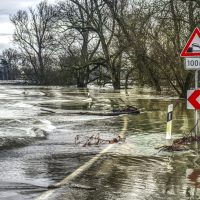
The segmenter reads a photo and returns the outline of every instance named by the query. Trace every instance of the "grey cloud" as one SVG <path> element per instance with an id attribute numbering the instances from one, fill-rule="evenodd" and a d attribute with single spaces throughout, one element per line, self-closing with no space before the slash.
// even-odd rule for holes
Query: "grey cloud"
<path id="1" fill-rule="evenodd" d="M 11 36 L 13 34 L 7 33 L 0 33 L 0 36 Z"/>
<path id="2" fill-rule="evenodd" d="M 0 15 L 8 15 L 12 12 L 9 12 L 9 10 L 4 9 L 0 9 Z"/>
<path id="3" fill-rule="evenodd" d="M 18 10 L 23 9 L 27 9 L 27 7 L 33 6 L 38 4 L 41 0 L 8 0 L 4 1 L 0 1 L 0 15 L 11 15 L 17 12 Z"/>
<path id="4" fill-rule="evenodd" d="M 27 7 L 32 7 L 38 4 L 42 0 L 0 0 L 0 36 L 3 37 L 3 36 L 6 37 L 10 36 L 13 30 L 9 28 L 11 26 L 5 26 L 5 24 L 10 23 L 11 23 L 9 17 L 14 14 L 19 10 L 23 10 L 29 8 Z M 2 43 L 0 40 L 0 51 L 5 48 L 9 47 L 10 45 L 11 44 Z M 47 2 L 54 2 L 58 0 L 56 0 L 50 0 Z"/>
<path id="5" fill-rule="evenodd" d="M 4 43 L 0 43 L 0 53 L 4 50 L 9 48 L 13 48 L 11 43 L 6 44 Z"/>

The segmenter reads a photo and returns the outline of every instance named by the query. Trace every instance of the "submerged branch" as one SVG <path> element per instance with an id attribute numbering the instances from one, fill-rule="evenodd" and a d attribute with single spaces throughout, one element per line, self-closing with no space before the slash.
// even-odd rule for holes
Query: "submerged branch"
<path id="1" fill-rule="evenodd" d="M 82 145 L 84 147 L 94 145 L 111 144 L 116 143 L 123 142 L 126 140 L 120 136 L 118 136 L 110 140 L 100 138 L 99 134 L 96 135 L 89 136 L 81 135 L 76 135 L 75 140 L 75 145 Z"/>

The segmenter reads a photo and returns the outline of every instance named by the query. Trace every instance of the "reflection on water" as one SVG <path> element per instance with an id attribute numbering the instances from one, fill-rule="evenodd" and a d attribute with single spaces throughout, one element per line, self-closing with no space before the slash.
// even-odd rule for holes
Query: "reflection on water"
<path id="1" fill-rule="evenodd" d="M 194 113 L 190 110 L 186 110 L 186 102 L 175 97 L 170 97 L 166 94 L 157 94 L 149 88 L 137 88 L 132 90 L 115 92 L 111 90 L 87 89 L 80 90 L 72 88 L 58 87 L 6 86 L 0 86 L 1 91 L 0 98 L 0 145 L 1 149 L 0 156 L 0 190 L 2 194 L 0 199 L 34 199 L 43 191 L 47 191 L 47 186 L 58 182 L 71 173 L 101 151 L 107 145 L 88 147 L 74 146 L 74 139 L 77 134 L 94 135 L 98 133 L 103 139 L 110 139 L 119 135 L 126 138 L 126 142 L 116 145 L 106 153 L 88 170 L 79 177 L 74 178 L 73 183 L 95 187 L 96 191 L 66 187 L 56 190 L 50 199 L 86 199 L 90 200 L 103 199 L 117 199 L 124 200 L 135 199 L 139 200 L 150 199 L 172 199 L 176 200 L 181 199 L 198 199 L 200 195 L 200 160 L 198 152 L 198 146 L 186 152 L 176 152 L 172 153 L 162 152 L 158 153 L 155 147 L 165 143 L 166 117 L 166 112 L 168 104 L 172 103 L 177 105 L 174 111 L 173 120 L 173 138 L 179 137 L 184 133 L 188 133 L 193 126 Z M 136 106 L 142 110 L 141 115 L 127 115 L 115 117 L 69 115 L 70 110 L 92 110 L 109 111 L 116 107 L 123 107 L 128 105 Z"/>

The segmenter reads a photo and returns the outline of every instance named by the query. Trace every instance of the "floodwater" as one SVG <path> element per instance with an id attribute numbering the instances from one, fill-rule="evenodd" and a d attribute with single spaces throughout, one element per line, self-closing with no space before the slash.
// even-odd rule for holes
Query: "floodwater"
<path id="1" fill-rule="evenodd" d="M 165 138 L 167 105 L 173 103 L 177 105 L 174 111 L 173 122 L 173 138 L 181 137 L 185 133 L 189 133 L 193 126 L 193 111 L 186 109 L 186 102 L 168 94 L 157 94 L 149 88 L 138 88 L 130 90 L 126 93 L 122 90 L 117 92 L 107 89 L 99 89 L 79 90 L 74 88 L 58 87 L 14 86 L 1 85 L 0 99 L 0 200 L 15 200 L 43 199 L 60 200 L 135 200 L 168 200 L 200 199 L 200 159 L 197 145 L 187 152 L 159 152 L 155 147 L 166 143 Z M 75 135 L 89 136 L 98 134 L 102 138 L 108 140 L 123 134 L 126 139 L 124 143 L 114 145 L 106 144 L 95 146 L 83 147 L 83 145 L 75 146 Z M 94 111 L 109 112 L 115 107 L 125 106 L 130 105 L 140 108 L 142 112 L 138 115 L 104 116 L 80 115 L 78 111 Z M 58 188 L 50 189 L 49 186 L 59 184 Z M 70 180 L 66 180 L 70 175 Z"/>

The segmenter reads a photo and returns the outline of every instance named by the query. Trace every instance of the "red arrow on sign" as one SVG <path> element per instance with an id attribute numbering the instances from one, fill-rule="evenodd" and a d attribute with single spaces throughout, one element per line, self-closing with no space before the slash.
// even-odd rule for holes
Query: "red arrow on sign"
<path id="1" fill-rule="evenodd" d="M 200 90 L 194 90 L 194 92 L 190 95 L 188 99 L 187 99 L 194 108 L 196 110 L 200 110 L 200 104 L 197 100 L 197 99 L 200 95 Z"/>

